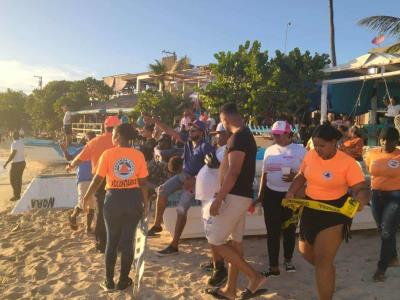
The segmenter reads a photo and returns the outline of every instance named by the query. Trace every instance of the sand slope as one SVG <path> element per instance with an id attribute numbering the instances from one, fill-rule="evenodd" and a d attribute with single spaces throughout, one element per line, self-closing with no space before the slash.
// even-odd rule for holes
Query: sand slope
<path id="1" fill-rule="evenodd" d="M 7 174 L 0 175 L 0 299 L 134 299 L 130 291 L 105 294 L 99 287 L 99 283 L 104 279 L 104 256 L 96 252 L 94 248 L 93 236 L 85 234 L 83 225 L 78 231 L 72 231 L 67 224 L 68 210 L 40 210 L 17 216 L 9 215 L 13 204 L 8 200 L 11 195 Z M 180 255 L 161 258 L 156 255 L 156 251 L 166 246 L 170 239 L 168 233 L 163 233 L 161 237 L 150 239 L 146 256 L 146 267 L 140 299 L 213 299 L 203 293 L 209 275 L 199 269 L 199 264 L 207 260 L 208 249 L 205 239 L 183 241 Z M 385 283 L 373 283 L 371 278 L 376 265 L 380 243 L 378 234 L 373 230 L 356 233 L 349 244 L 343 244 L 337 258 L 337 291 L 334 299 L 349 300 L 357 299 L 364 300 L 391 300 L 400 299 L 398 292 L 398 285 L 400 281 L 400 268 L 392 268 L 387 272 L 388 278 Z M 316 298 L 313 269 L 295 251 L 294 262 L 298 269 L 296 273 L 286 273 L 282 270 L 282 276 L 268 280 L 269 293 L 257 299 L 294 299 L 299 300 Z M 244 240 L 246 257 L 257 270 L 266 270 L 268 263 L 265 237 L 254 237 Z M 61 171 L 64 165 L 53 165 L 43 160 L 32 160 L 28 158 L 28 165 L 23 181 L 27 184 L 32 177 L 40 173 L 56 173 Z M 241 276 L 238 287 L 245 288 L 246 280 Z M 0 158 L 4 158 L 8 151 L 0 151 Z M 116 280 L 119 273 L 117 267 Z"/>

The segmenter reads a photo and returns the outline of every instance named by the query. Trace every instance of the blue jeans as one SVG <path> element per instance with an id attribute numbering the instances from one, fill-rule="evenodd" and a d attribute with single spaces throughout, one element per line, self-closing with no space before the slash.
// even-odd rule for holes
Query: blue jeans
<path id="1" fill-rule="evenodd" d="M 394 191 L 386 191 L 372 190 L 372 212 L 381 236 L 381 248 L 380 259 L 378 263 L 378 268 L 384 271 L 387 269 L 390 261 L 397 256 L 396 243 L 396 234 L 400 219 L 400 190 Z"/>
<path id="2" fill-rule="evenodd" d="M 143 197 L 140 189 L 122 189 L 120 190 L 109 190 L 106 194 L 103 213 L 107 235 L 107 241 L 105 253 L 106 273 L 106 277 L 108 281 L 113 281 L 115 264 L 117 257 L 118 246 L 121 253 L 121 266 L 120 281 L 127 282 L 133 260 L 133 243 L 137 226 L 143 215 Z"/>

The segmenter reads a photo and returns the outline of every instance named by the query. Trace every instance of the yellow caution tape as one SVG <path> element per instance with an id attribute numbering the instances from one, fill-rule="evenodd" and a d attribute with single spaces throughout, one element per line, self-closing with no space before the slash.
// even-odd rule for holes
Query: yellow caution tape
<path id="1" fill-rule="evenodd" d="M 297 227 L 298 222 L 299 222 L 302 211 L 302 207 L 299 209 L 294 211 L 292 217 L 288 219 L 282 223 L 281 228 L 283 230 L 287 228 L 292 224 L 295 224 Z"/>
<path id="2" fill-rule="evenodd" d="M 359 206 L 359 202 L 350 197 L 348 197 L 346 201 L 342 207 L 337 207 L 321 202 L 312 200 L 302 199 L 282 199 L 282 205 L 289 208 L 293 210 L 297 210 L 301 207 L 308 207 L 317 210 L 331 212 L 339 213 L 344 215 L 350 218 L 354 217 L 357 211 Z"/>

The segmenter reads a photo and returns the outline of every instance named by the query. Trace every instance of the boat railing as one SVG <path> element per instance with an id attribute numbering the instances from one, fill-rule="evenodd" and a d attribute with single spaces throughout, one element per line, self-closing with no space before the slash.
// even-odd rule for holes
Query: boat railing
<path id="1" fill-rule="evenodd" d="M 72 132 L 74 136 L 78 139 L 79 139 L 85 136 L 86 133 L 92 131 L 96 133 L 96 135 L 100 135 L 102 132 L 103 124 L 101 123 L 72 123 Z"/>

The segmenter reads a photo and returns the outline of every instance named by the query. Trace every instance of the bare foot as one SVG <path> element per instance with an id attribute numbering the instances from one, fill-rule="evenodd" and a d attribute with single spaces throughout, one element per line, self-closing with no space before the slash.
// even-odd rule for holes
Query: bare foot
<path id="1" fill-rule="evenodd" d="M 258 276 L 256 280 L 250 283 L 250 286 L 248 288 L 253 294 L 263 287 L 267 282 L 267 278 L 263 276 L 260 274 L 258 274 Z"/>
<path id="2" fill-rule="evenodd" d="M 234 300 L 236 298 L 236 294 L 228 291 L 229 290 L 225 287 L 220 289 L 219 288 L 218 294 L 221 295 L 222 295 L 229 299 Z"/>

